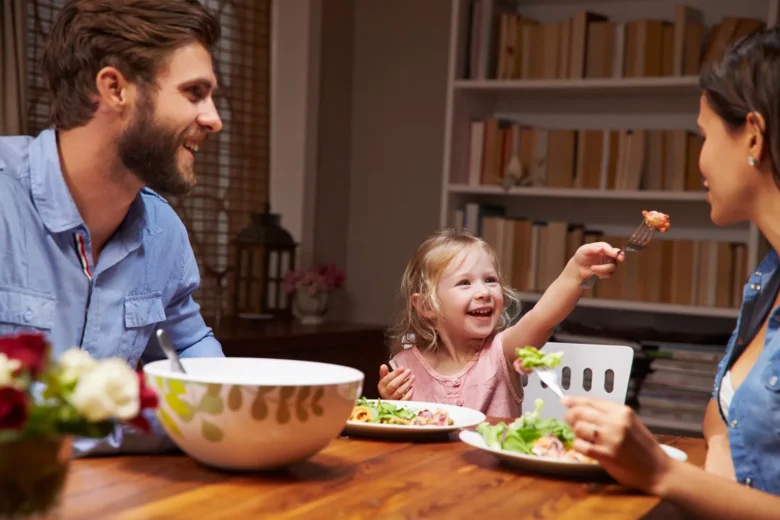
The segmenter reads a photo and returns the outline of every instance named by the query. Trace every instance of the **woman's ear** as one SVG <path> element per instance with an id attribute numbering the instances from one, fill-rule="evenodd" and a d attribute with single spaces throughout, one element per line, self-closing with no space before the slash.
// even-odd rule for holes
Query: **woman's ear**
<path id="1" fill-rule="evenodd" d="M 754 158 L 756 164 L 760 164 L 762 161 L 766 152 L 765 141 L 764 137 L 766 128 L 763 116 L 757 112 L 750 112 L 746 117 L 746 124 L 745 129 L 747 133 L 749 152 L 749 156 Z"/>
<path id="2" fill-rule="evenodd" d="M 425 318 L 429 320 L 434 320 L 436 313 L 430 304 L 429 300 L 423 295 L 419 293 L 414 293 L 411 298 L 411 302 L 417 313 Z"/>

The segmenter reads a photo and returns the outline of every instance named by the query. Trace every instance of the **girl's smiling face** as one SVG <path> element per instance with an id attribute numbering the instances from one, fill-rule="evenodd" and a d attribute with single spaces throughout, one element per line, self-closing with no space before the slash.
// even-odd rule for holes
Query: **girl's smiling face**
<path id="1" fill-rule="evenodd" d="M 476 245 L 466 249 L 455 257 L 442 273 L 436 288 L 436 294 L 441 312 L 436 319 L 436 328 L 452 340 L 460 339 L 465 340 L 484 339 L 494 332 L 503 310 L 504 301 L 501 283 L 490 256 L 483 247 Z"/>

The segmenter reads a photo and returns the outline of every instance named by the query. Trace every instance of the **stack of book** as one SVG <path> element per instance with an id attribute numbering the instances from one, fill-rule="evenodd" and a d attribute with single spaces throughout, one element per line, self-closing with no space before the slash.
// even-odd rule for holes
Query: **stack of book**
<path id="1" fill-rule="evenodd" d="M 650 372 L 641 382 L 637 398 L 639 415 L 648 425 L 700 432 L 705 410 L 712 395 L 717 367 L 725 352 L 724 345 L 706 345 L 679 343 L 651 342 L 642 342 L 643 353 L 650 361 Z"/>

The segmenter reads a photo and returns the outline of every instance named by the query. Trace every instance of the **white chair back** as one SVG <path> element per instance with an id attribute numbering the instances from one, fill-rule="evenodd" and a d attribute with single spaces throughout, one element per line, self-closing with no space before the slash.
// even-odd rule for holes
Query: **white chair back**
<path id="1" fill-rule="evenodd" d="M 543 347 L 542 352 L 563 352 L 562 362 L 556 369 L 561 387 L 565 395 L 587 396 L 607 400 L 621 404 L 625 402 L 635 350 L 628 346 L 601 344 L 561 343 L 549 342 Z M 556 394 L 542 383 L 537 375 L 532 373 L 524 383 L 523 412 L 533 411 L 535 399 L 539 398 L 544 401 L 541 417 L 563 419 L 565 410 Z"/>

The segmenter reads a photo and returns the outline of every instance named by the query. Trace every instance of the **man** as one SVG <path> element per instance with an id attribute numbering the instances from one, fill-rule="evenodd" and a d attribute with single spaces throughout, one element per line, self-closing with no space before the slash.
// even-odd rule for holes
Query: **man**
<path id="1" fill-rule="evenodd" d="M 216 87 L 210 52 L 220 35 L 217 20 L 195 0 L 69 0 L 52 27 L 42 61 L 51 95 L 51 128 L 32 137 L 0 137 L 0 335 L 32 329 L 47 333 L 56 355 L 76 344 L 98 358 L 119 356 L 135 368 L 158 326 L 166 330 L 181 356 L 223 356 L 221 347 L 205 324 L 191 293 L 200 285 L 198 268 L 181 219 L 157 192 L 180 195 L 195 186 L 195 155 L 204 137 L 223 128 L 211 95 Z M 75 455 L 160 450 L 170 445 L 156 424 L 154 436 L 121 427 L 105 440 L 77 439 L 74 445 Z"/>

